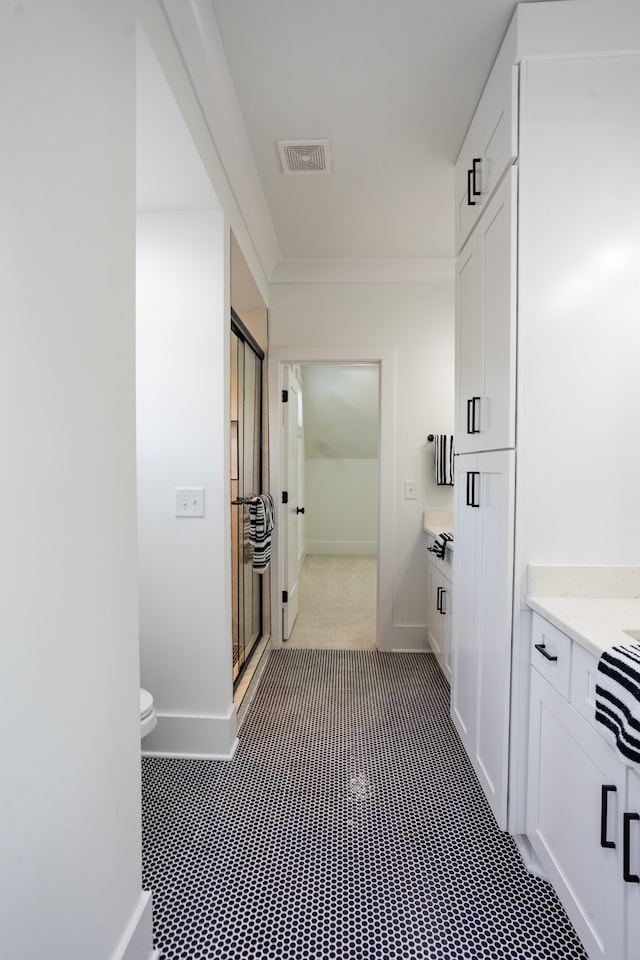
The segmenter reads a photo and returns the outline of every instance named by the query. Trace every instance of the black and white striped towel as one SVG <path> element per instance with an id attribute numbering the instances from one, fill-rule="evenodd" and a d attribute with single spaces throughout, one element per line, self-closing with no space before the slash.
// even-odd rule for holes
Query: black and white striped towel
<path id="1" fill-rule="evenodd" d="M 640 643 L 628 643 L 614 646 L 603 653 L 598 664 L 596 690 L 596 719 L 602 726 L 606 737 L 612 742 L 625 763 L 640 766 Z"/>
<path id="2" fill-rule="evenodd" d="M 275 518 L 275 509 L 273 500 L 270 494 L 262 494 L 249 499 L 249 541 L 253 547 L 253 569 L 260 574 L 264 573 L 270 564 L 271 541 L 271 535 L 274 528 Z"/>
<path id="3" fill-rule="evenodd" d="M 454 463 L 453 436 L 439 434 L 435 434 L 435 479 L 437 485 L 453 485 L 454 481 Z"/>
<path id="4" fill-rule="evenodd" d="M 440 559 L 443 559 L 446 551 L 446 544 L 454 540 L 453 534 L 448 532 L 443 532 L 436 537 L 432 546 L 427 549 Z"/>

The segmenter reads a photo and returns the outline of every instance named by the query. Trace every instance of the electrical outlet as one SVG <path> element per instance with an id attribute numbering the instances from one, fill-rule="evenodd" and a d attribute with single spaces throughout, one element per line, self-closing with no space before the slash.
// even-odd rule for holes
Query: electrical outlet
<path id="1" fill-rule="evenodd" d="M 198 487 L 196 488 L 176 488 L 176 517 L 184 517 L 197 518 L 204 517 L 205 513 L 204 508 L 204 487 Z"/>
<path id="2" fill-rule="evenodd" d="M 413 500 L 417 499 L 418 484 L 417 481 L 405 481 L 404 488 L 404 496 L 406 500 L 413 499 Z"/>

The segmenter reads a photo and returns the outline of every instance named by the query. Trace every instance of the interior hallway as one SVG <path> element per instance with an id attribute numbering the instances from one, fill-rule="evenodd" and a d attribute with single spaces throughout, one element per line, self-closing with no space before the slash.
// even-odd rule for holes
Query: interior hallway
<path id="1" fill-rule="evenodd" d="M 449 718 L 447 686 L 432 655 L 352 651 L 283 649 L 272 653 L 240 733 L 238 750 L 232 762 L 143 758 L 143 885 L 153 891 L 155 942 L 164 960 L 193 958 L 304 960 L 412 960 L 587 960 L 551 886 L 525 872 L 511 838 L 498 830 Z"/>
<path id="2" fill-rule="evenodd" d="M 299 611 L 289 640 L 284 643 L 285 649 L 303 648 L 314 649 L 376 650 L 377 556 L 342 556 L 306 555 L 298 581 L 299 597 Z"/>

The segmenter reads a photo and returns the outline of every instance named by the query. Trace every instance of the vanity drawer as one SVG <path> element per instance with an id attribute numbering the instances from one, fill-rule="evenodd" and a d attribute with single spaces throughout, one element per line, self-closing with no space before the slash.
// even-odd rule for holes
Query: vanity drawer
<path id="1" fill-rule="evenodd" d="M 602 733 L 602 728 L 595 722 L 595 691 L 597 680 L 597 669 L 598 659 L 576 643 L 573 648 L 570 690 L 570 697 L 573 707 L 597 730 Z"/>
<path id="2" fill-rule="evenodd" d="M 534 613 L 532 627 L 531 664 L 565 699 L 569 700 L 570 686 L 571 654 L 572 642 L 568 636 L 538 615 Z"/>

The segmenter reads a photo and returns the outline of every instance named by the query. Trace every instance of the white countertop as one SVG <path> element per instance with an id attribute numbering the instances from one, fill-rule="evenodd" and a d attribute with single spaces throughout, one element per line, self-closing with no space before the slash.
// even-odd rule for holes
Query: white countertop
<path id="1" fill-rule="evenodd" d="M 423 529 L 435 538 L 444 533 L 453 533 L 453 515 L 452 511 L 442 510 L 424 510 Z"/>
<path id="2" fill-rule="evenodd" d="M 599 657 L 604 650 L 616 644 L 632 642 L 632 638 L 625 634 L 624 630 L 640 630 L 640 598 L 584 597 L 542 597 L 527 597 L 527 605 L 595 656 Z"/>

